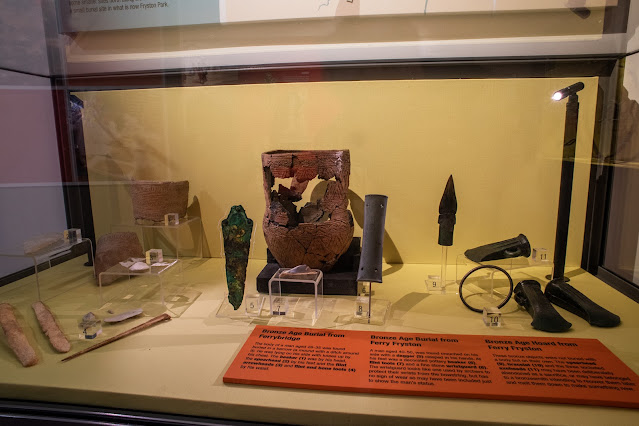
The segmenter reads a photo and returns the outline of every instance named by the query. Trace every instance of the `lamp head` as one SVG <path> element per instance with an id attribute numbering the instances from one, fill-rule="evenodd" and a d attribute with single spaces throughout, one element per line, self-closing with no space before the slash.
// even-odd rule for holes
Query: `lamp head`
<path id="1" fill-rule="evenodd" d="M 582 82 L 578 82 L 555 92 L 552 96 L 552 100 L 558 101 L 563 99 L 569 96 L 576 95 L 577 92 L 581 91 L 585 87 Z"/>

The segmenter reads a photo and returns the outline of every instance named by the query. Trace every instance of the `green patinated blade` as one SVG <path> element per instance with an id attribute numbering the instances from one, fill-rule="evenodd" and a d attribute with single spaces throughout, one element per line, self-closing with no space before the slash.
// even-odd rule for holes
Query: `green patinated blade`
<path id="1" fill-rule="evenodd" d="M 222 222 L 222 231 L 224 243 L 224 249 L 226 261 L 226 277 L 229 294 L 228 299 L 236 311 L 241 305 L 243 300 L 251 237 L 253 225 L 253 221 L 247 217 L 244 208 L 240 205 L 232 207 L 228 216 Z"/>

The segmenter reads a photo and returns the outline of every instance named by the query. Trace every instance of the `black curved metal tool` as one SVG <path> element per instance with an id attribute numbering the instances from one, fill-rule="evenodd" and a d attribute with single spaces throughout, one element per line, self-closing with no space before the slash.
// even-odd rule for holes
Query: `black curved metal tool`
<path id="1" fill-rule="evenodd" d="M 477 263 L 486 261 L 512 258 L 521 256 L 525 257 L 529 257 L 531 253 L 530 243 L 524 234 L 519 234 L 517 237 L 477 247 L 466 251 L 465 256 L 469 259 Z"/>
<path id="2" fill-rule="evenodd" d="M 531 325 L 536 329 L 549 332 L 564 332 L 571 328 L 572 324 L 564 319 L 554 308 L 541 290 L 541 286 L 539 282 L 535 280 L 523 280 L 517 284 L 514 290 L 516 303 L 524 307 L 533 318 Z"/>
<path id="3" fill-rule="evenodd" d="M 556 279 L 549 282 L 546 286 L 544 294 L 550 302 L 586 320 L 591 325 L 602 327 L 613 327 L 619 325 L 621 321 L 619 316 L 605 309 L 591 300 L 589 298 L 561 279 Z"/>

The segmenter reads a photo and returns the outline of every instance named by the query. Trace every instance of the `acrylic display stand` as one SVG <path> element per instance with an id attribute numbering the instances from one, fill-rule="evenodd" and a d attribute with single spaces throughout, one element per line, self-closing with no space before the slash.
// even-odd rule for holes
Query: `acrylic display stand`
<path id="1" fill-rule="evenodd" d="M 321 314 L 323 306 L 323 273 L 319 270 L 311 270 L 315 273 L 314 277 L 307 279 L 282 278 L 281 274 L 290 270 L 292 268 L 279 268 L 271 278 L 268 283 L 269 293 L 269 313 L 273 316 L 286 317 L 293 320 L 315 325 Z M 282 289 L 283 283 L 288 284 L 288 290 L 296 289 L 292 293 L 296 295 L 282 293 Z M 300 296 L 297 294 L 309 294 L 311 289 L 314 296 Z"/>
<path id="2" fill-rule="evenodd" d="M 360 254 L 361 237 L 354 237 L 347 251 L 338 260 L 334 267 L 329 271 L 323 274 L 323 285 L 324 295 L 333 295 L 356 296 L 361 292 L 361 284 L 357 280 L 357 273 L 360 261 Z M 258 275 L 256 280 L 257 286 L 257 291 L 261 293 L 268 293 L 268 282 L 280 267 L 276 260 L 268 248 L 267 250 L 267 264 Z M 313 294 L 315 290 L 310 287 L 298 288 L 294 291 L 290 291 L 287 282 L 282 282 L 282 293 Z"/>
<path id="3" fill-rule="evenodd" d="M 228 292 L 226 292 L 215 317 L 221 318 L 242 319 L 247 319 L 256 318 L 267 314 L 263 312 L 264 304 L 266 298 L 265 295 L 258 293 L 245 293 L 242 303 L 236 311 L 228 300 Z"/>
<path id="4" fill-rule="evenodd" d="M 512 277 L 515 285 L 518 281 L 514 275 L 518 269 L 531 266 L 552 268 L 552 263 L 547 249 L 538 247 L 535 247 L 531 249 L 532 255 L 528 258 L 521 257 L 495 260 L 481 263 L 475 262 L 469 259 L 463 254 L 458 255 L 456 259 L 456 283 L 458 284 L 465 274 L 472 269 L 482 264 L 488 264 L 498 266 L 507 271 Z"/>
<path id="5" fill-rule="evenodd" d="M 426 281 L 426 285 L 427 289 L 430 294 L 446 294 L 446 287 L 442 280 L 440 275 L 429 275 Z"/>
<path id="6" fill-rule="evenodd" d="M 545 248 L 536 247 L 532 249 L 532 254 L 529 262 L 531 266 L 548 266 L 552 267 L 552 263 L 548 255 L 548 250 Z"/>
<path id="7" fill-rule="evenodd" d="M 457 256 L 456 263 L 456 278 L 455 282 L 459 284 L 461 280 L 467 272 L 474 268 L 483 264 L 487 264 L 499 266 L 508 272 L 511 276 L 515 265 L 514 261 L 516 258 L 503 259 L 499 260 L 486 262 L 482 263 L 475 262 L 469 259 L 465 255 L 461 254 Z"/>
<path id="8" fill-rule="evenodd" d="M 371 292 L 371 283 L 362 283 L 362 292 L 355 300 L 353 312 L 352 322 L 359 323 L 363 323 L 377 325 L 384 325 L 390 312 L 391 305 L 391 301 L 373 298 Z M 379 286 L 383 284 L 375 284 Z M 370 308 L 370 316 L 369 313 L 369 306 Z"/>
<path id="9" fill-rule="evenodd" d="M 21 246 L 7 249 L 0 249 L 0 257 L 22 259 L 27 267 L 33 265 L 36 286 L 37 300 L 45 301 L 58 295 L 57 291 L 53 288 L 48 288 L 41 280 L 41 275 L 42 271 L 49 269 L 56 264 L 56 260 L 62 261 L 64 256 L 82 254 L 86 253 L 88 257 L 88 262 L 84 265 L 92 267 L 95 275 L 93 252 L 93 247 L 90 239 L 83 238 L 72 242 L 67 242 L 61 239 L 61 243 L 51 248 L 46 248 L 32 253 L 26 254 Z M 82 245 L 88 245 L 88 250 L 82 250 Z"/>
<path id="10" fill-rule="evenodd" d="M 464 298 L 469 304 L 475 308 L 484 310 L 483 315 L 484 323 L 488 326 L 502 326 L 501 314 L 497 306 L 506 299 L 509 288 L 505 287 L 506 279 L 502 272 L 490 268 L 488 269 L 482 269 L 474 273 L 468 278 L 464 284 L 463 294 Z M 479 263 L 472 261 L 462 254 L 457 257 L 456 264 L 456 281 L 458 285 L 465 274 L 476 267 L 483 265 L 491 265 L 498 266 L 506 271 L 512 277 L 514 270 L 519 266 L 526 266 L 529 264 L 519 265 L 515 263 L 517 259 L 524 259 L 522 258 L 513 258 L 503 259 Z M 471 282 L 475 279 L 483 278 L 481 285 Z M 505 279 L 495 279 L 495 274 Z M 483 307 L 478 301 L 483 301 Z M 472 300 L 468 297 L 475 297 Z"/>
<path id="11" fill-rule="evenodd" d="M 180 218 L 178 224 L 166 224 L 164 221 L 160 222 L 145 224 L 124 224 L 113 226 L 113 231 L 125 231 L 136 232 L 140 238 L 144 252 L 152 248 L 162 248 L 164 252 L 176 259 L 187 257 L 202 258 L 203 254 L 203 232 L 201 219 L 197 217 Z M 192 243 L 188 246 L 183 245 L 183 240 L 190 234 Z"/>
<path id="12" fill-rule="evenodd" d="M 440 275 L 429 275 L 425 281 L 426 288 L 429 294 L 438 295 L 445 295 L 447 291 L 446 289 L 447 285 L 453 284 L 457 281 L 447 280 L 448 256 L 448 246 L 442 246 L 441 249 L 442 254 L 441 256 L 440 271 Z"/>
<path id="13" fill-rule="evenodd" d="M 152 265 L 146 271 L 132 271 L 123 265 L 118 264 L 101 273 L 98 277 L 100 301 L 102 305 L 99 311 L 100 317 L 118 314 L 136 309 L 142 308 L 146 316 L 155 316 L 165 312 L 169 313 L 172 317 L 179 317 L 201 294 L 184 286 L 181 259 L 164 259 L 166 261 Z M 103 284 L 106 278 L 116 278 L 116 280 L 108 284 Z"/>
<path id="14" fill-rule="evenodd" d="M 482 317 L 484 324 L 488 327 L 501 327 L 503 324 L 502 316 L 501 312 L 498 308 L 494 307 L 485 307 L 483 310 Z"/>

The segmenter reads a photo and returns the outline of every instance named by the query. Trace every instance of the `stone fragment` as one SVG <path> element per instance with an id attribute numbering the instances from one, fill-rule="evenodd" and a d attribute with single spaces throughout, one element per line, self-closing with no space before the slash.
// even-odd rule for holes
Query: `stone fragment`
<path id="1" fill-rule="evenodd" d="M 142 308 L 139 308 L 132 310 L 110 317 L 106 318 L 103 320 L 107 323 L 115 323 L 123 321 L 127 319 L 132 318 L 139 315 L 143 313 L 143 309 Z"/>
<path id="2" fill-rule="evenodd" d="M 240 205 L 232 207 L 228 216 L 222 222 L 222 231 L 224 243 L 224 249 L 226 261 L 226 277 L 229 294 L 227 298 L 236 311 L 241 305 L 243 300 L 250 247 L 250 243 L 253 226 L 253 221 L 247 217 L 244 208 Z"/>
<path id="3" fill-rule="evenodd" d="M 313 280 L 317 277 L 318 273 L 306 265 L 300 265 L 281 273 L 279 277 L 283 279 Z"/>
<path id="4" fill-rule="evenodd" d="M 134 262 L 129 268 L 130 271 L 139 272 L 145 271 L 150 269 L 149 265 L 148 265 L 144 262 Z"/>

